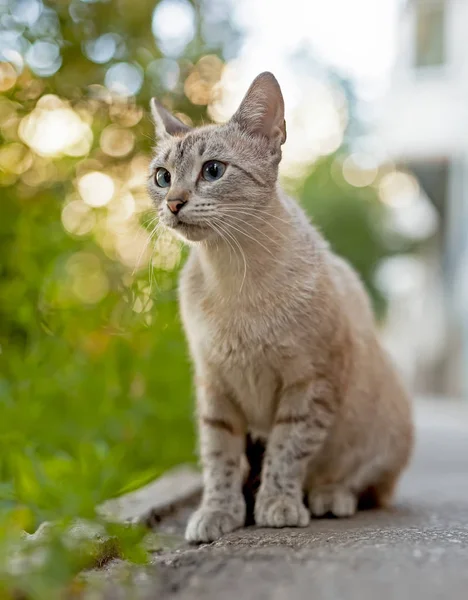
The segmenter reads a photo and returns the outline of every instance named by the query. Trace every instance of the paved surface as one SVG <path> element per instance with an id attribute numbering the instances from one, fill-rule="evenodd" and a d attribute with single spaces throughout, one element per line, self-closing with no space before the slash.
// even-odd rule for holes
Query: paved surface
<path id="1" fill-rule="evenodd" d="M 448 403 L 444 405 L 427 403 L 417 407 L 417 447 L 411 467 L 402 481 L 394 508 L 387 511 L 368 511 L 348 520 L 316 520 L 306 529 L 262 530 L 250 528 L 234 533 L 215 543 L 195 548 L 184 546 L 156 554 L 152 565 L 131 578 L 139 584 L 121 597 L 130 598 L 241 600 L 285 599 L 344 600 L 433 599 L 466 600 L 468 596 L 468 407 Z M 176 534 L 172 541 L 177 544 L 185 514 L 167 526 Z M 122 565 L 115 564 L 107 571 L 111 581 Z M 115 592 L 108 597 L 117 598 Z"/>

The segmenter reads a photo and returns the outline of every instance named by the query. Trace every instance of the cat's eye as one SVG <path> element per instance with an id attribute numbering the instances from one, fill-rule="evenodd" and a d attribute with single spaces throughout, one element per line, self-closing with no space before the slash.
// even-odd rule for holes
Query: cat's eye
<path id="1" fill-rule="evenodd" d="M 205 163 L 202 168 L 202 173 L 201 171 L 202 176 L 206 181 L 211 182 L 220 179 L 224 173 L 226 169 L 226 165 L 220 161 L 212 160 Z"/>
<path id="2" fill-rule="evenodd" d="M 170 172 L 166 169 L 162 167 L 160 167 L 156 170 L 155 177 L 155 181 L 158 186 L 162 188 L 167 187 L 169 187 L 171 183 L 171 177 Z"/>

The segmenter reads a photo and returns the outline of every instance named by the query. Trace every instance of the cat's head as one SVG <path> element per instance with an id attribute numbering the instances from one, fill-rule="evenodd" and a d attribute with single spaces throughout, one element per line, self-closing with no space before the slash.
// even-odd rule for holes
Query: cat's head
<path id="1" fill-rule="evenodd" d="M 150 168 L 149 193 L 157 208 L 161 223 L 171 228 L 187 241 L 199 241 L 221 237 L 229 221 L 232 231 L 240 219 L 248 219 L 249 212 L 268 204 L 275 191 L 282 146 L 286 138 L 283 98 L 278 82 L 271 73 L 266 72 L 259 75 L 252 83 L 239 108 L 230 120 L 222 125 L 210 125 L 194 128 L 186 126 L 153 98 L 151 106 L 158 142 Z"/>

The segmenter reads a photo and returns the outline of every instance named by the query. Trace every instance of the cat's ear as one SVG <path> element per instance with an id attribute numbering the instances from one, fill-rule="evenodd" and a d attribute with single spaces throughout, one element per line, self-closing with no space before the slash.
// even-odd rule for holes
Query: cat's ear
<path id="1" fill-rule="evenodd" d="M 164 137 L 171 136 L 183 135 L 189 132 L 192 129 L 177 118 L 159 102 L 153 97 L 150 102 L 151 112 L 155 124 L 157 137 L 161 139 Z"/>
<path id="2" fill-rule="evenodd" d="M 256 135 L 263 135 L 273 141 L 278 141 L 280 145 L 286 141 L 286 126 L 284 118 L 284 103 L 282 93 L 278 82 L 271 72 L 263 72 L 254 79 L 241 104 L 231 120 L 237 123 L 244 131 Z"/>

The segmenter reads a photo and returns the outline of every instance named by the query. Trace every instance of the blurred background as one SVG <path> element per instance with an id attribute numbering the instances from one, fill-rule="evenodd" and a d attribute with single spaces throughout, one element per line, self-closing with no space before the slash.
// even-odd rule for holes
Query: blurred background
<path id="1" fill-rule="evenodd" d="M 329 0 L 325 2 L 263 0 L 0 0 L 0 537 L 5 540 L 21 530 L 33 531 L 42 520 L 93 516 L 96 504 L 146 483 L 174 463 L 196 461 L 192 414 L 193 399 L 189 362 L 177 312 L 175 283 L 186 250 L 168 234 L 154 235 L 154 219 L 145 189 L 149 159 L 155 140 L 147 103 L 155 95 L 189 125 L 230 118 L 252 79 L 262 70 L 273 70 L 284 90 L 288 135 L 281 171 L 282 185 L 301 202 L 336 251 L 347 257 L 360 273 L 372 297 L 383 338 L 414 394 L 463 398 L 468 390 L 468 250 L 465 231 L 468 217 L 468 53 L 464 37 L 468 22 L 468 3 L 464 0 Z"/>

